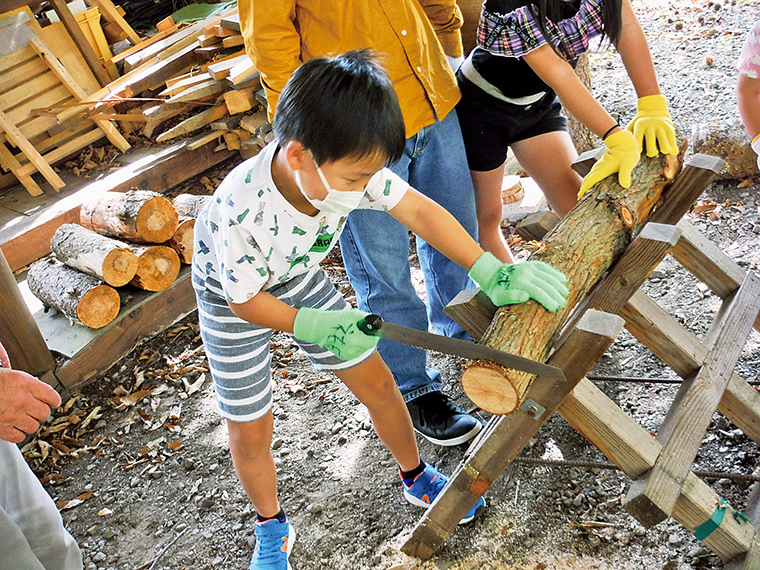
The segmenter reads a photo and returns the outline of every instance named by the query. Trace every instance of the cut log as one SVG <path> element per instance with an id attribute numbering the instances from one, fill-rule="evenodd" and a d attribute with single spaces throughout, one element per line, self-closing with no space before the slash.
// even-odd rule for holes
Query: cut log
<path id="1" fill-rule="evenodd" d="M 180 268 L 180 261 L 178 255 L 172 248 L 162 245 L 142 246 L 134 245 L 130 247 L 138 258 L 138 266 L 135 277 L 131 280 L 130 284 L 148 291 L 161 291 L 170 286 L 177 278 Z"/>
<path id="2" fill-rule="evenodd" d="M 73 321 L 94 329 L 101 328 L 115 319 L 119 312 L 120 300 L 118 291 L 96 278 L 76 270 L 54 259 L 50 258 L 37 263 L 30 268 L 27 277 L 27 283 L 30 290 L 45 306 L 54 308 Z"/>
<path id="3" fill-rule="evenodd" d="M 178 215 L 172 203 L 158 193 L 146 190 L 131 190 L 125 193 L 108 192 L 91 201 L 83 204 L 80 211 L 80 221 L 83 226 L 106 236 L 121 238 L 140 243 L 163 243 L 173 236 L 178 224 Z"/>
<path id="4" fill-rule="evenodd" d="M 570 291 L 565 308 L 551 314 L 534 301 L 500 308 L 480 342 L 485 345 L 543 362 L 547 361 L 548 353 L 573 307 L 584 298 L 608 268 L 612 266 L 646 222 L 653 208 L 658 202 L 666 185 L 680 171 L 680 157 L 659 155 L 651 159 L 644 156 L 634 170 L 632 188 L 622 189 L 618 184 L 616 175 L 606 178 L 585 195 L 579 202 L 544 239 L 542 246 L 534 253 L 531 259 L 544 261 L 566 274 Z M 463 390 L 475 404 L 492 414 L 509 414 L 518 409 L 535 376 L 510 370 L 491 363 L 472 361 L 462 375 Z M 685 150 L 685 140 L 680 138 L 681 153 Z"/>
<path id="5" fill-rule="evenodd" d="M 697 124 L 692 126 L 692 147 L 695 153 L 717 156 L 725 160 L 725 165 L 719 176 L 719 179 L 736 179 L 740 180 L 758 175 L 757 156 L 751 147 L 751 140 L 743 124 L 737 119 L 720 121 L 703 124 Z"/>
<path id="6" fill-rule="evenodd" d="M 203 207 L 211 200 L 211 196 L 183 194 L 174 198 L 173 203 L 180 217 L 179 225 L 173 237 L 167 241 L 165 245 L 172 248 L 177 254 L 182 264 L 191 264 L 194 246 L 193 243 L 195 220 Z"/>
<path id="7" fill-rule="evenodd" d="M 122 242 L 106 237 L 77 224 L 62 224 L 55 233 L 51 241 L 51 249 L 58 260 L 73 268 L 103 280 L 109 285 L 116 287 L 123 286 L 130 282 L 135 275 L 138 264 L 137 256 Z"/>

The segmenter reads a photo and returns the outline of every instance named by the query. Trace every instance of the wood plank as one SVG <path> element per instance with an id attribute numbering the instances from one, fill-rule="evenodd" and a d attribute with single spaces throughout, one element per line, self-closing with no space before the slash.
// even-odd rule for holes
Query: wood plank
<path id="1" fill-rule="evenodd" d="M 719 324 L 714 343 L 693 383 L 689 386 L 680 403 L 676 402 L 670 409 L 658 434 L 658 439 L 667 441 L 651 472 L 646 476 L 635 480 L 626 496 L 624 508 L 645 526 L 649 527 L 666 518 L 673 512 L 679 493 L 693 462 L 710 421 L 722 398 L 730 377 L 760 310 L 760 279 L 751 273 L 745 280 Z"/>
<path id="2" fill-rule="evenodd" d="M 87 98 L 87 94 L 76 82 L 73 78 L 43 43 L 35 37 L 29 43 L 34 50 L 43 60 L 60 81 L 67 87 L 76 100 L 80 101 Z M 113 123 L 106 120 L 93 120 L 97 126 L 105 135 L 111 143 L 123 153 L 131 146 L 116 128 Z"/>
<path id="3" fill-rule="evenodd" d="M 68 7 L 65 0 L 49 0 L 52 6 L 82 55 L 87 64 L 97 79 L 101 86 L 106 86 L 111 82 L 111 78 L 95 52 L 87 40 L 85 36 Z"/>
<path id="4" fill-rule="evenodd" d="M 67 141 L 44 155 L 43 158 L 48 164 L 52 165 L 68 157 L 74 153 L 99 140 L 105 136 L 103 132 L 97 128 L 93 128 L 92 130 Z M 31 164 L 26 164 L 19 170 L 23 174 L 30 174 L 33 172 Z"/>
<path id="5" fill-rule="evenodd" d="M 184 136 L 197 130 L 214 121 L 226 116 L 228 113 L 225 103 L 217 106 L 197 114 L 189 118 L 163 133 L 156 138 L 156 142 L 163 142 L 180 136 Z"/>
<path id="6" fill-rule="evenodd" d="M 244 45 L 244 40 L 242 35 L 234 35 L 227 37 L 223 37 L 222 44 L 224 48 L 229 48 L 236 47 Z"/>
<path id="7" fill-rule="evenodd" d="M 621 312 L 626 321 L 626 328 L 676 373 L 683 378 L 690 378 L 696 374 L 707 356 L 708 350 L 695 335 L 682 326 L 677 320 L 668 314 L 643 292 L 638 291 Z M 728 386 L 718 407 L 721 412 L 755 442 L 760 444 L 760 393 L 735 372 L 731 376 Z"/>
<path id="8" fill-rule="evenodd" d="M 229 111 L 232 115 L 246 112 L 253 108 L 258 108 L 258 103 L 255 97 L 255 92 L 259 87 L 250 87 L 252 88 L 237 90 L 226 91 L 223 96 Z"/>
<path id="9" fill-rule="evenodd" d="M 8 148 L 4 144 L 0 143 L 0 164 L 5 170 L 9 170 L 26 189 L 32 196 L 38 196 L 43 194 L 42 190 L 33 179 L 30 175 L 25 175 L 19 174 L 21 166 L 17 159 Z"/>
<path id="10" fill-rule="evenodd" d="M 244 61 L 251 61 L 245 53 L 234 57 L 210 64 L 207 69 L 208 75 L 212 78 L 218 80 L 223 79 L 229 75 L 230 70 L 238 64 Z"/>
<path id="11" fill-rule="evenodd" d="M 15 124 L 22 128 L 24 123 L 32 118 L 32 109 L 44 108 L 58 105 L 70 99 L 71 95 L 68 89 L 63 85 L 59 83 L 59 85 L 48 91 L 40 94 L 36 97 L 28 100 L 19 105 L 10 109 L 6 113 L 7 117 Z"/>
<path id="12" fill-rule="evenodd" d="M 24 154 L 36 170 L 40 172 L 56 191 L 61 189 L 65 184 L 49 164 L 37 151 L 21 133 L 2 111 L 0 111 L 0 127 L 5 133 L 6 137 L 16 145 Z M 25 172 L 20 176 L 31 175 L 31 172 Z M 18 171 L 23 172 L 23 168 Z"/>
<path id="13" fill-rule="evenodd" d="M 0 94 L 4 94 L 17 86 L 27 83 L 32 83 L 40 76 L 49 71 L 45 64 L 37 56 L 20 65 L 7 69 L 0 67 L 1 72 L 0 77 Z"/>
<path id="14" fill-rule="evenodd" d="M 176 24 L 167 29 L 163 30 L 123 51 L 111 58 L 110 63 L 115 64 L 161 40 L 167 37 L 177 30 L 179 26 Z"/>
<path id="15" fill-rule="evenodd" d="M 0 70 L 6 70 L 27 63 L 34 58 L 32 50 L 26 46 L 1 56 L 0 57 Z"/>
<path id="16" fill-rule="evenodd" d="M 167 101 L 167 103 L 174 103 L 200 100 L 212 95 L 216 95 L 221 93 L 226 89 L 222 82 L 207 78 L 204 82 L 191 86 L 172 96 Z"/>
<path id="17" fill-rule="evenodd" d="M 651 469 L 662 450 L 661 444 L 589 381 L 584 379 L 558 408 L 558 412 L 575 429 L 600 449 L 628 475 L 634 477 Z M 689 471 L 680 492 L 672 515 L 691 533 L 710 518 L 720 502 L 720 496 L 695 475 Z M 753 526 L 731 516 L 726 516 L 720 526 L 702 542 L 725 562 L 746 553 L 750 547 L 755 531 Z"/>
<path id="18" fill-rule="evenodd" d="M 223 131 L 213 131 L 201 137 L 194 142 L 187 146 L 189 150 L 193 150 L 218 139 L 219 137 L 223 135 Z"/>
<path id="19" fill-rule="evenodd" d="M 225 28 L 238 31 L 241 31 L 240 21 L 239 17 L 239 13 L 234 13 L 236 14 L 231 14 L 222 18 L 220 24 Z"/>
<path id="20" fill-rule="evenodd" d="M 623 318 L 595 311 L 588 311 L 564 344 L 559 347 L 548 363 L 563 369 L 566 378 L 565 382 L 543 377 L 530 387 L 527 402 L 533 402 L 534 410 L 544 408 L 543 412 L 537 414 L 528 407 L 508 416 L 494 417 L 482 435 L 478 436 L 468 456 L 452 475 L 449 482 L 417 525 L 402 549 L 406 554 L 427 560 L 455 529 L 461 519 L 501 474 L 562 401 L 582 379 L 622 330 Z"/>
<path id="21" fill-rule="evenodd" d="M 158 94 L 159 97 L 170 97 L 179 93 L 193 86 L 209 81 L 208 75 L 201 73 L 195 73 L 178 81 L 174 82 L 163 91 Z"/>
<path id="22" fill-rule="evenodd" d="M 35 34 L 48 46 L 55 56 L 69 72 L 89 96 L 100 89 L 99 83 L 83 58 L 62 22 L 58 22 L 40 29 Z"/>
<path id="23" fill-rule="evenodd" d="M 55 361 L 20 292 L 14 275 L 4 256 L 0 250 L 0 322 L 4 323 L 0 330 L 0 341 L 7 351 L 13 367 L 27 372 L 33 375 L 38 376 L 46 372 L 55 370 Z"/>
<path id="24" fill-rule="evenodd" d="M 148 189 L 161 193 L 233 156 L 233 152 L 213 152 L 213 142 L 193 151 L 188 151 L 187 147 L 195 139 L 187 139 L 157 150 L 152 150 L 145 158 L 111 173 L 99 180 L 92 182 L 74 195 L 34 217 L 32 227 L 6 237 L 0 246 L 13 271 L 17 270 L 50 253 L 50 240 L 55 232 L 63 223 L 79 223 L 79 208 L 84 201 L 107 191 L 125 192 L 133 188 Z"/>
<path id="25" fill-rule="evenodd" d="M 0 110 L 5 112 L 23 103 L 37 98 L 38 94 L 50 91 L 61 83 L 54 73 L 48 72 L 38 76 L 33 79 L 18 86 L 0 95 Z"/>
<path id="26" fill-rule="evenodd" d="M 111 323 L 99 331 L 98 335 L 68 362 L 56 370 L 56 375 L 63 385 L 70 389 L 83 386 L 104 372 L 143 339 L 153 336 L 196 309 L 196 302 L 191 277 L 191 270 L 188 265 L 176 280 L 167 289 L 150 296 L 144 302 L 132 304 Z"/>
<path id="27" fill-rule="evenodd" d="M 127 37 L 132 44 L 137 45 L 141 43 L 141 39 L 118 11 L 115 5 L 109 0 L 88 0 L 89 6 L 96 6 L 99 8 L 100 12 L 108 21 L 117 23 L 122 30 L 126 33 Z"/>

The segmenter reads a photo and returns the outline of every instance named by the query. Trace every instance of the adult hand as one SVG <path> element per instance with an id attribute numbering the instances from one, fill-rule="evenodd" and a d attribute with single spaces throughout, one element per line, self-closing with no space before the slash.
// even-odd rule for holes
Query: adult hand
<path id="1" fill-rule="evenodd" d="M 469 275 L 497 306 L 521 303 L 534 299 L 551 312 L 555 311 L 565 306 L 569 291 L 565 285 L 568 278 L 561 272 L 541 261 L 531 261 L 515 264 L 504 264 L 487 251 L 477 259 L 470 270 Z"/>
<path id="2" fill-rule="evenodd" d="M 347 361 L 359 357 L 367 351 L 376 347 L 380 337 L 367 335 L 360 330 L 356 324 L 369 314 L 354 308 L 337 311 L 308 308 L 304 307 L 297 312 L 294 324 L 294 335 L 297 339 L 317 344 L 331 351 L 342 360 Z"/>
<path id="3" fill-rule="evenodd" d="M 670 117 L 666 100 L 663 95 L 650 95 L 638 99 L 637 104 L 638 111 L 631 122 L 627 125 L 626 130 L 633 134 L 639 145 L 640 153 L 646 147 L 647 157 L 655 157 L 660 151 L 664 154 L 674 155 L 678 154 L 674 125 Z"/>
<path id="4" fill-rule="evenodd" d="M 45 383 L 24 372 L 10 369 L 6 364 L 0 371 L 0 439 L 14 443 L 20 443 L 27 434 L 35 432 L 41 423 L 49 417 L 51 409 L 59 406 L 61 402 L 60 397 L 54 389 Z"/>
<path id="5" fill-rule="evenodd" d="M 640 148 L 634 136 L 625 129 L 611 134 L 604 140 L 608 149 L 583 180 L 578 197 L 579 199 L 593 186 L 608 176 L 617 172 L 619 185 L 625 188 L 629 188 L 631 184 L 631 172 L 640 159 Z"/>

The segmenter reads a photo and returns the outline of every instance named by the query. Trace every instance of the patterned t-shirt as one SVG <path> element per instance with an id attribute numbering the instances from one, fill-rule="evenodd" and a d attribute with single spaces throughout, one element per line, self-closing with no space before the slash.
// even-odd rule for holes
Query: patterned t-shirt
<path id="1" fill-rule="evenodd" d="M 751 78 L 756 79 L 760 78 L 760 19 L 752 27 L 747 36 L 737 63 L 737 68 L 739 72 Z"/>
<path id="2" fill-rule="evenodd" d="M 244 303 L 261 291 L 299 275 L 316 269 L 337 241 L 346 221 L 346 216 L 322 211 L 312 217 L 297 210 L 278 191 L 272 179 L 271 166 L 278 147 L 277 141 L 272 141 L 262 152 L 238 165 L 222 182 L 209 203 L 201 212 L 195 224 L 193 270 L 206 284 L 206 288 L 233 303 Z M 389 211 L 401 200 L 409 187 L 401 178 L 384 167 L 370 179 L 358 208 Z M 221 290 L 216 286 L 216 282 L 221 283 Z"/>

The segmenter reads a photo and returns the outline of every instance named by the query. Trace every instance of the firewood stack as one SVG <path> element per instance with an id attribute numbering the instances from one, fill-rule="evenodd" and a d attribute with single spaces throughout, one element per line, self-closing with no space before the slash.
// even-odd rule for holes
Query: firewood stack
<path id="1" fill-rule="evenodd" d="M 120 307 L 120 296 L 116 288 L 131 285 L 147 291 L 163 291 L 178 278 L 181 263 L 189 264 L 192 258 L 194 221 L 210 196 L 179 195 L 173 202 L 157 193 L 145 190 L 133 190 L 125 193 L 110 192 L 86 203 L 80 209 L 80 224 L 64 224 L 56 231 L 50 243 L 55 257 L 40 261 L 30 268 L 28 278 L 29 290 L 47 306 L 55 308 L 72 321 L 93 328 L 101 328 L 117 317 Z"/>

